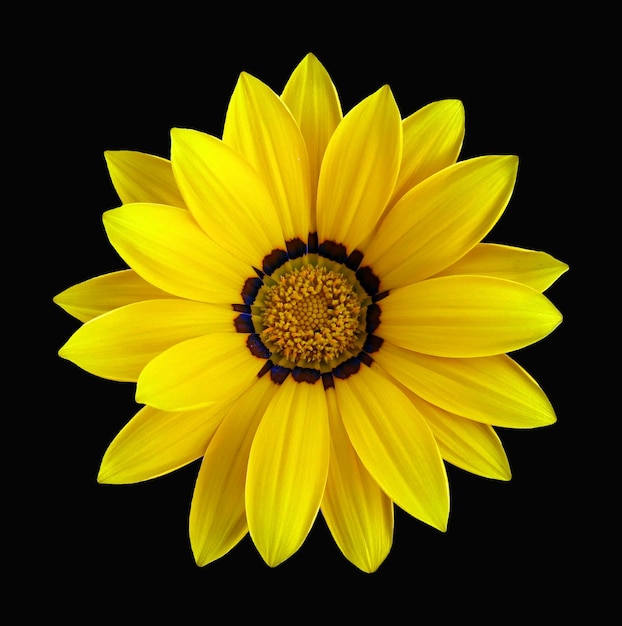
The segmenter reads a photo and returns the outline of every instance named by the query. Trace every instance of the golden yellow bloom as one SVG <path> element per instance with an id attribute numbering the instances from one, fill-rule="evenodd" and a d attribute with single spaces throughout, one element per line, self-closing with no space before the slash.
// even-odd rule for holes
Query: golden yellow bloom
<path id="1" fill-rule="evenodd" d="M 436 529 L 446 530 L 450 504 L 445 461 L 479 475 L 502 480 L 511 478 L 507 458 L 493 427 L 530 428 L 554 423 L 554 411 L 540 387 L 507 353 L 542 339 L 562 321 L 559 313 L 543 293 L 568 267 L 545 253 L 482 242 L 505 209 L 513 190 L 518 164 L 515 156 L 484 156 L 457 162 L 464 134 L 464 110 L 457 100 L 436 101 L 402 120 L 390 88 L 382 87 L 343 116 L 335 87 L 320 62 L 310 54 L 295 69 L 280 97 L 258 79 L 242 72 L 228 107 L 222 140 L 194 130 L 173 128 L 170 160 L 132 151 L 106 152 L 111 179 L 123 205 L 104 214 L 107 237 L 130 268 L 91 279 L 61 292 L 54 301 L 84 323 L 62 348 L 59 354 L 99 377 L 137 383 L 136 400 L 144 406 L 116 437 L 102 459 L 100 482 L 131 483 L 161 476 L 202 457 L 190 512 L 190 539 L 197 563 L 202 566 L 224 555 L 248 533 L 266 562 L 275 567 L 302 545 L 320 510 L 344 556 L 365 572 L 376 570 L 392 544 L 394 504 Z"/>

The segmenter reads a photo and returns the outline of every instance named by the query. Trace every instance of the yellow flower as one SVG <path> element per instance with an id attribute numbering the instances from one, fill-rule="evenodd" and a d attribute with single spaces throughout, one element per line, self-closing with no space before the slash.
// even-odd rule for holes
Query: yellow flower
<path id="1" fill-rule="evenodd" d="M 392 544 L 394 505 L 443 532 L 450 512 L 445 461 L 482 476 L 508 481 L 511 469 L 494 427 L 531 428 L 554 423 L 554 411 L 540 387 L 507 353 L 542 339 L 560 323 L 562 317 L 543 293 L 568 267 L 545 253 L 482 242 L 505 209 L 516 181 L 516 156 L 484 156 L 457 162 L 464 132 L 463 107 L 457 100 L 436 101 L 402 120 L 390 88 L 385 85 L 343 116 L 335 87 L 319 60 L 309 54 L 294 71 L 280 97 L 252 75 L 241 73 L 228 108 L 222 140 L 194 130 L 172 129 L 171 161 L 135 151 L 106 152 L 110 176 L 123 205 L 104 214 L 106 235 L 130 269 L 90 279 L 59 294 L 54 301 L 84 323 L 61 349 L 60 355 L 104 379 L 137 382 L 136 400 L 144 406 L 110 444 L 101 464 L 100 483 L 133 483 L 163 475 L 202 457 L 190 512 L 190 540 L 197 563 L 202 566 L 224 555 L 248 533 L 269 566 L 280 564 L 301 546 L 320 510 L 345 557 L 365 572 L 377 570 Z"/>

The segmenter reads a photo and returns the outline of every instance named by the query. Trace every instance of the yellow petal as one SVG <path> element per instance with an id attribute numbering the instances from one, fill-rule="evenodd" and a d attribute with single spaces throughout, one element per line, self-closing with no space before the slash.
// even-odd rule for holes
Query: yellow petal
<path id="1" fill-rule="evenodd" d="M 150 360 L 172 346 L 185 340 L 214 332 L 234 332 L 234 312 L 228 307 L 177 299 L 159 299 L 134 303 L 109 312 L 86 323 L 77 330 L 59 352 L 60 356 L 71 361 L 92 374 L 119 381 L 136 381 L 141 371 Z"/>
<path id="2" fill-rule="evenodd" d="M 397 182 L 390 204 L 394 203 L 413 187 L 431 175 L 455 163 L 461 148 L 465 130 L 464 121 L 464 107 L 459 100 L 448 99 L 428 104 L 403 120 L 403 150 L 402 161 Z"/>
<path id="3" fill-rule="evenodd" d="M 392 545 L 393 529 L 393 502 L 381 489 L 362 464 L 351 443 L 343 425 L 334 390 L 328 389 L 327 396 L 330 429 L 331 437 L 331 448 L 328 478 L 321 509 L 328 527 L 338 546 L 346 558 L 363 571 L 370 573 L 376 571 L 387 555 Z"/>
<path id="4" fill-rule="evenodd" d="M 174 173 L 191 212 L 205 232 L 233 255 L 258 268 L 262 267 L 261 260 L 273 249 L 284 249 L 285 243 L 277 212 L 267 188 L 259 176 L 242 156 L 215 137 L 194 130 L 172 129 L 171 134 L 172 143 L 171 154 Z"/>
<path id="5" fill-rule="evenodd" d="M 103 458 L 98 477 L 99 483 L 118 484 L 127 484 L 148 480 L 171 472 L 201 457 L 204 453 L 211 438 L 222 418 L 223 410 L 210 408 L 193 411 L 173 412 L 165 412 L 145 405 L 117 435 L 108 448 Z"/>
<path id="6" fill-rule="evenodd" d="M 317 206 L 317 222 L 320 241 L 328 239 L 346 245 L 350 252 L 371 232 L 382 213 L 393 191 L 399 170 L 402 148 L 402 130 L 400 114 L 389 87 L 385 86 L 358 104 L 346 115 L 333 134 L 326 150 L 319 175 Z"/>
<path id="7" fill-rule="evenodd" d="M 172 295 L 150 284 L 132 270 L 122 270 L 93 278 L 72 286 L 54 297 L 54 302 L 70 314 L 82 322 L 85 322 L 109 311 L 134 302 L 164 298 L 171 299 Z"/>
<path id="8" fill-rule="evenodd" d="M 192 548 L 197 564 L 202 566 L 221 557 L 238 543 L 247 532 L 245 509 L 245 489 L 246 471 L 251 445 L 259 423 L 270 400 L 278 388 L 267 375 L 253 383 L 226 414 L 204 456 L 195 486 L 190 513 L 189 528 Z"/>
<path id="9" fill-rule="evenodd" d="M 247 335 L 234 333 L 214 333 L 185 341 L 177 344 L 162 353 L 148 363 L 139 376 L 136 394 L 137 402 L 150 405 L 165 410 L 186 410 L 224 403 L 235 399 L 252 383 L 265 361 L 252 355 L 246 345 Z"/>
<path id="10" fill-rule="evenodd" d="M 527 286 L 509 280 L 480 276 L 449 276 L 427 280 L 394 290 L 381 303 L 381 326 L 378 334 L 395 344 L 414 351 L 449 357 L 470 357 L 494 355 L 519 349 L 538 341 L 554 330 L 562 320 L 561 315 L 545 296 Z"/>
<path id="11" fill-rule="evenodd" d="M 489 425 L 469 420 L 451 413 L 429 403 L 412 393 L 406 391 L 405 393 L 424 417 L 434 434 L 442 456 L 447 461 L 466 471 L 488 478 L 502 480 L 510 480 L 511 472 L 508 460 L 500 440 L 493 428 Z"/>
<path id="12" fill-rule="evenodd" d="M 427 278 L 455 262 L 479 242 L 492 228 L 507 205 L 515 182 L 518 160 L 512 156 L 484 156 L 457 163 L 426 179 L 405 195 L 388 213 L 365 251 L 365 263 L 371 265 L 376 275 L 381 277 L 381 290 L 391 289 Z"/>
<path id="13" fill-rule="evenodd" d="M 482 243 L 476 246 L 463 257 L 443 271 L 439 272 L 436 276 L 462 275 L 466 274 L 491 276 L 515 281 L 529 286 L 538 291 L 543 292 L 568 270 L 568 265 L 543 252 L 496 244 Z"/>
<path id="14" fill-rule="evenodd" d="M 301 238 L 305 241 L 309 231 L 310 211 L 310 188 L 308 156 L 304 140 L 297 124 L 290 112 L 278 96 L 266 84 L 244 72 L 240 76 L 231 98 L 226 116 L 222 140 L 240 153 L 257 171 L 267 184 L 278 212 L 286 239 Z"/>
<path id="15" fill-rule="evenodd" d="M 185 203 L 177 187 L 173 174 L 170 161 L 157 156 L 133 151 L 106 151 L 104 155 L 113 185 L 123 204 L 142 202 L 161 204 L 185 208 Z"/>
<path id="16" fill-rule="evenodd" d="M 288 558 L 300 547 L 310 530 L 319 509 L 326 482 L 329 456 L 329 435 L 327 411 L 324 389 L 321 384 L 298 383 L 290 376 L 284 381 L 268 407 L 256 433 L 249 457 L 246 491 L 246 503 L 249 531 L 255 545 L 268 565 L 275 566 Z"/>
<path id="17" fill-rule="evenodd" d="M 122 258 L 144 279 L 162 289 L 180 297 L 208 302 L 229 304 L 241 301 L 241 293 L 244 282 L 253 272 L 249 266 L 228 253 L 207 236 L 198 225 L 189 211 L 157 204 L 130 204 L 104 213 L 104 225 L 110 241 Z"/>
<path id="18" fill-rule="evenodd" d="M 421 354 L 400 348 L 385 341 L 380 350 L 374 353 L 374 361 L 392 376 L 419 396 L 431 403 L 466 418 L 492 425 L 511 428 L 532 428 L 554 423 L 556 418 L 550 402 L 536 381 L 519 365 L 507 355 L 462 359 L 451 359 Z"/>
<path id="19" fill-rule="evenodd" d="M 320 167 L 329 140 L 342 118 L 341 105 L 334 85 L 329 75 L 323 66 L 313 54 L 308 54 L 294 70 L 283 90 L 281 98 L 293 115 L 299 126 L 305 141 L 309 158 L 312 211 L 313 221 Z M 316 230 L 315 224 L 310 225 L 311 232 Z"/>
<path id="20" fill-rule="evenodd" d="M 373 477 L 392 500 L 405 511 L 424 522 L 445 531 L 449 512 L 449 490 L 443 461 L 432 433 L 425 420 L 408 399 L 393 383 L 376 371 L 363 366 L 358 373 L 345 380 L 335 379 L 335 387 L 339 409 L 350 440 L 362 462 Z"/>

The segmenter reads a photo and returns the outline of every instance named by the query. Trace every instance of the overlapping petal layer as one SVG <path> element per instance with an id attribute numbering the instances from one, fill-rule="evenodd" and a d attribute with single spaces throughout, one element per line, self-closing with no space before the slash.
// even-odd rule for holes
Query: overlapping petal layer
<path id="1" fill-rule="evenodd" d="M 127 484 L 151 479 L 173 471 L 199 458 L 204 454 L 209 442 L 222 418 L 224 411 L 219 407 L 203 408 L 195 411 L 165 412 L 145 405 L 118 434 L 108 448 L 103 458 L 98 476 L 98 482 L 113 484 Z"/>
<path id="2" fill-rule="evenodd" d="M 339 409 L 350 440 L 363 464 L 385 492 L 398 506 L 419 519 L 441 530 L 445 530 L 449 511 L 449 496 L 447 479 L 441 456 L 433 435 L 425 420 L 408 399 L 397 387 L 379 373 L 363 366 L 358 373 L 345 381 L 335 380 L 335 388 Z"/>
<path id="3" fill-rule="evenodd" d="M 559 261 L 547 253 L 504 245 L 485 243 L 480 243 L 457 261 L 434 276 L 465 275 L 481 275 L 507 279 L 522 283 L 542 292 L 552 285 L 562 274 L 568 270 L 568 265 Z"/>
<path id="4" fill-rule="evenodd" d="M 72 361 L 87 371 L 99 376 L 115 380 L 136 382 L 141 371 L 150 360 L 172 346 L 188 339 L 215 332 L 232 332 L 234 328 L 231 309 L 223 306 L 178 299 L 160 299 L 137 302 L 113 310 L 86 323 L 77 330 L 59 352 L 61 356 Z"/>
<path id="5" fill-rule="evenodd" d="M 220 557 L 238 543 L 247 532 L 245 496 L 246 472 L 251 446 L 260 421 L 269 403 L 279 389 L 265 376 L 253 384 L 248 389 L 227 412 L 205 453 L 198 476 L 193 496 L 189 523 L 191 544 L 197 564 L 204 565 Z"/>
<path id="6" fill-rule="evenodd" d="M 271 193 L 287 240 L 297 237 L 305 240 L 308 233 L 311 216 L 311 193 L 307 149 L 299 127 L 282 100 L 265 84 L 244 72 L 240 76 L 229 103 L 223 133 L 223 141 L 237 151 L 253 166 L 266 182 Z"/>
<path id="7" fill-rule="evenodd" d="M 320 506 L 327 478 L 330 440 L 326 399 L 322 385 L 295 382 L 290 376 L 285 380 L 267 408 L 251 447 L 246 485 L 246 505 L 249 530 L 254 543 L 264 559 L 271 566 L 277 565 L 293 554 L 300 546 L 309 532 Z"/>
<path id="8" fill-rule="evenodd" d="M 513 188 L 517 169 L 517 158 L 509 156 L 484 156 L 457 163 L 428 178 L 408 192 L 390 211 L 365 251 L 365 260 L 381 279 L 381 289 L 385 290 L 411 284 L 435 274 L 459 259 L 479 242 L 492 228 L 507 205 Z"/>
<path id="9" fill-rule="evenodd" d="M 447 461 L 469 472 L 489 478 L 500 480 L 509 480 L 511 476 L 509 463 L 499 437 L 490 425 L 466 419 L 456 415 L 427 402 L 406 389 L 406 394 L 414 405 L 425 418 L 434 435 L 442 456 Z"/>
<path id="10" fill-rule="evenodd" d="M 315 221 L 315 206 L 320 168 L 329 140 L 342 118 L 341 105 L 334 85 L 328 73 L 314 55 L 309 54 L 295 69 L 285 86 L 281 98 L 293 115 L 302 133 L 307 149 L 310 172 L 311 206 L 312 211 L 311 216 L 310 231 L 315 232 L 317 228 Z"/>
<path id="11" fill-rule="evenodd" d="M 511 428 L 531 428 L 553 424 L 556 419 L 552 406 L 541 388 L 529 374 L 515 361 L 505 354 L 478 358 L 450 359 L 412 352 L 385 342 L 381 350 L 374 354 L 374 361 L 393 377 L 421 397 L 436 405 L 460 416 L 487 424 Z"/>
<path id="12" fill-rule="evenodd" d="M 344 427 L 334 391 L 329 389 L 326 396 L 329 409 L 329 420 L 331 439 L 331 450 L 327 483 L 321 508 L 323 516 L 335 541 L 346 557 L 363 571 L 372 572 L 376 570 L 386 557 L 392 545 L 393 529 L 393 502 L 382 490 L 361 462 Z"/>
<path id="13" fill-rule="evenodd" d="M 54 302 L 70 314 L 82 322 L 86 322 L 104 313 L 131 303 L 162 298 L 169 299 L 174 296 L 150 284 L 132 270 L 122 270 L 93 278 L 77 284 L 65 290 L 53 298 Z"/>
<path id="14" fill-rule="evenodd" d="M 139 376 L 136 394 L 136 401 L 168 411 L 185 410 L 226 403 L 229 398 L 235 398 L 247 389 L 256 377 L 264 362 L 250 353 L 246 346 L 246 336 L 235 332 L 228 333 L 212 333 L 179 343 L 163 352 L 148 363 Z"/>
<path id="15" fill-rule="evenodd" d="M 241 288 L 245 280 L 252 272 L 250 266 L 227 252 L 204 233 L 187 210 L 154 204 L 139 203 L 127 205 L 108 211 L 104 215 L 104 225 L 111 243 L 128 265 L 151 284 L 180 297 L 207 302 L 230 304 L 239 300 Z"/>
<path id="16" fill-rule="evenodd" d="M 393 290 L 381 303 L 382 315 L 382 336 L 396 345 L 423 353 L 448 357 L 472 357 L 493 355 L 515 350 L 534 343 L 549 334 L 561 321 L 561 315 L 546 297 L 531 288 L 516 282 L 484 276 L 448 276 L 424 281 Z"/>
<path id="17" fill-rule="evenodd" d="M 184 208 L 186 203 L 180 193 L 174 178 L 170 161 L 154 155 L 133 151 L 121 150 L 123 151 L 105 151 L 105 157 L 112 182 L 123 204 L 142 202 L 161 204 Z"/>
<path id="18" fill-rule="evenodd" d="M 392 194 L 400 165 L 402 150 L 402 131 L 400 114 L 390 89 L 383 87 L 360 103 L 347 114 L 337 128 L 329 141 L 322 163 L 318 185 L 317 208 L 317 223 L 320 240 L 331 240 L 338 243 L 347 243 L 350 252 L 371 233 Z"/>
<path id="19" fill-rule="evenodd" d="M 236 152 L 220 140 L 206 134 L 191 130 L 174 129 L 171 133 L 172 140 L 171 157 L 176 179 L 193 216 L 206 233 L 234 256 L 247 262 L 250 266 L 261 267 L 261 261 L 269 251 L 283 247 L 284 239 L 277 212 L 267 187 L 256 171 Z"/>
<path id="20" fill-rule="evenodd" d="M 444 100 L 428 104 L 403 120 L 403 153 L 399 174 L 389 206 L 391 206 L 408 191 L 428 177 L 456 162 L 463 141 L 465 128 L 464 119 L 464 108 L 460 100 Z"/>

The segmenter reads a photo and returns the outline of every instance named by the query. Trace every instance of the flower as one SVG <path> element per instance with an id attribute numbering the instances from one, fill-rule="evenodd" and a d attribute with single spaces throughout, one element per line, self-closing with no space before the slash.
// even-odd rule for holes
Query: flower
<path id="1" fill-rule="evenodd" d="M 134 151 L 106 152 L 107 168 L 123 205 L 104 213 L 104 225 L 111 243 L 130 268 L 90 279 L 63 291 L 54 301 L 83 323 L 60 350 L 60 355 L 99 377 L 137 383 L 136 400 L 143 406 L 111 443 L 101 462 L 100 483 L 132 483 L 160 476 L 202 458 L 188 519 L 191 545 L 197 563 L 204 566 L 230 551 L 248 532 L 265 562 L 274 567 L 300 548 L 320 510 L 343 555 L 363 571 L 372 572 L 383 562 L 392 544 L 394 504 L 425 523 L 444 532 L 450 512 L 445 461 L 484 477 L 509 480 L 509 464 L 494 427 L 529 428 L 553 424 L 556 415 L 536 381 L 507 353 L 541 340 L 561 322 L 561 315 L 543 293 L 568 267 L 544 252 L 482 242 L 507 206 L 516 180 L 516 156 L 484 156 L 457 161 L 464 133 L 464 107 L 454 99 L 434 102 L 402 120 L 390 88 L 385 85 L 342 116 L 338 94 L 323 65 L 310 53 L 295 69 L 280 96 L 256 78 L 242 72 L 232 95 L 221 139 L 190 129 L 172 129 L 170 160 Z"/>

